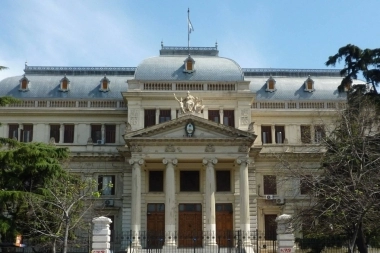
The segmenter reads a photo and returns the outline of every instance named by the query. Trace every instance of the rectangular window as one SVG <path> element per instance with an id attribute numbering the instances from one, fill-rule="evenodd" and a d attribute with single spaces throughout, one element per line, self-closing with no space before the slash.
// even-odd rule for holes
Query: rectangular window
<path id="1" fill-rule="evenodd" d="M 154 109 L 146 109 L 144 112 L 144 126 L 145 128 L 151 126 L 155 125 L 156 115 L 156 110 Z"/>
<path id="2" fill-rule="evenodd" d="M 115 176 L 113 175 L 99 175 L 98 180 L 98 191 L 100 191 L 101 195 L 115 195 Z"/>
<path id="3" fill-rule="evenodd" d="M 312 189 L 312 176 L 310 175 L 304 175 L 300 180 L 300 191 L 301 195 L 305 195 L 310 193 Z"/>
<path id="4" fill-rule="evenodd" d="M 171 119 L 171 110 L 160 110 L 159 115 L 159 123 L 164 123 L 162 122 L 170 121 Z"/>
<path id="5" fill-rule="evenodd" d="M 23 142 L 31 142 L 33 138 L 33 125 L 31 124 L 25 124 L 24 123 L 23 128 L 20 133 L 21 133 L 21 136 L 20 141 Z"/>
<path id="6" fill-rule="evenodd" d="M 285 129 L 284 131 L 285 127 L 283 126 L 275 126 L 275 133 L 276 139 L 275 139 L 277 144 L 280 144 L 284 143 L 285 137 Z"/>
<path id="7" fill-rule="evenodd" d="M 223 113 L 223 124 L 228 126 L 235 127 L 234 120 L 234 110 L 224 110 Z"/>
<path id="8" fill-rule="evenodd" d="M 325 130 L 323 125 L 316 125 L 315 127 L 314 125 L 315 135 L 315 143 L 321 143 L 321 142 L 325 136 Z"/>
<path id="9" fill-rule="evenodd" d="M 163 171 L 149 171 L 149 191 L 152 192 L 163 192 Z"/>
<path id="10" fill-rule="evenodd" d="M 216 191 L 218 192 L 227 191 L 231 191 L 231 175 L 230 171 L 216 171 Z"/>
<path id="11" fill-rule="evenodd" d="M 9 133 L 8 138 L 14 139 L 18 140 L 18 131 L 19 125 L 17 124 L 10 124 L 8 125 L 9 127 Z"/>
<path id="12" fill-rule="evenodd" d="M 66 125 L 65 123 L 64 128 L 64 143 L 73 143 L 74 141 L 74 125 Z"/>
<path id="13" fill-rule="evenodd" d="M 116 125 L 105 125 L 105 143 L 115 143 L 116 141 Z"/>
<path id="14" fill-rule="evenodd" d="M 59 143 L 60 139 L 60 126 L 61 125 L 57 124 L 52 125 L 54 124 L 50 125 L 50 139 L 54 137 L 55 143 Z"/>
<path id="15" fill-rule="evenodd" d="M 264 195 L 276 195 L 277 193 L 277 187 L 276 176 L 272 175 L 265 175 L 263 176 L 263 180 L 264 188 L 263 186 L 264 191 Z"/>
<path id="16" fill-rule="evenodd" d="M 306 126 L 302 126 L 300 127 L 301 133 L 301 142 L 306 144 L 311 143 L 311 126 L 304 125 Z"/>
<path id="17" fill-rule="evenodd" d="M 200 190 L 200 182 L 199 171 L 181 171 L 180 174 L 180 191 L 187 192 L 199 192 Z"/>
<path id="18" fill-rule="evenodd" d="M 97 143 L 99 141 L 97 140 L 102 141 L 101 126 L 102 125 L 91 125 L 91 136 L 93 143 Z"/>
<path id="19" fill-rule="evenodd" d="M 220 117 L 219 110 L 208 110 L 208 119 L 216 123 L 220 123 Z"/>
<path id="20" fill-rule="evenodd" d="M 263 144 L 272 143 L 271 128 L 271 126 L 261 126 L 262 142 Z"/>

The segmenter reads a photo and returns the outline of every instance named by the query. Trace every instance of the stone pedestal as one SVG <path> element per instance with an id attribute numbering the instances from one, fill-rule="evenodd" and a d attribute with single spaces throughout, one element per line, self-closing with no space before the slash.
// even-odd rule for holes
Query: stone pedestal
<path id="1" fill-rule="evenodd" d="M 93 219 L 92 221 L 94 224 L 92 240 L 92 253 L 110 253 L 110 236 L 111 232 L 108 225 L 112 223 L 111 219 L 101 216 L 103 217 L 98 217 Z"/>
<path id="2" fill-rule="evenodd" d="M 291 215 L 284 214 L 282 215 L 281 215 L 276 218 L 277 226 L 277 243 L 278 253 L 294 253 L 295 251 L 295 241 L 291 220 Z"/>

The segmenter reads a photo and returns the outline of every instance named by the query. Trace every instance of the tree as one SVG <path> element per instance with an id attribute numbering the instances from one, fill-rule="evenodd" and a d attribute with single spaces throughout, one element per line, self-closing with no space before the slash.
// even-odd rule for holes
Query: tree
<path id="1" fill-rule="evenodd" d="M 29 215 L 28 216 L 29 207 L 24 198 L 26 194 L 36 192 L 39 188 L 44 187 L 55 178 L 59 177 L 65 173 L 61 166 L 61 161 L 69 156 L 67 148 L 58 148 L 54 146 L 41 143 L 21 143 L 12 139 L 2 138 L 1 143 L 6 144 L 0 152 L 0 234 L 3 241 L 13 242 L 17 234 L 28 234 L 30 230 L 28 223 Z"/>
<path id="2" fill-rule="evenodd" d="M 4 66 L 0 66 L 0 71 L 6 69 L 8 68 Z"/>
<path id="3" fill-rule="evenodd" d="M 334 66 L 343 60 L 344 62 L 344 68 L 340 72 L 341 76 L 345 76 L 344 77 L 341 83 L 338 87 L 339 91 L 344 91 L 346 85 L 352 83 L 352 79 L 357 79 L 359 74 L 363 74 L 364 78 L 372 85 L 372 92 L 377 94 L 378 93 L 376 89 L 377 86 L 380 81 L 380 48 L 370 49 L 365 49 L 363 50 L 357 46 L 349 44 L 347 46 L 341 47 L 335 55 L 329 57 L 328 61 L 325 64 L 328 66 Z"/>
<path id="4" fill-rule="evenodd" d="M 51 247 L 51 251 L 55 253 L 57 244 L 62 245 L 62 252 L 66 253 L 67 251 L 69 236 L 74 237 L 73 230 L 83 227 L 82 219 L 90 208 L 95 197 L 99 197 L 100 193 L 94 190 L 97 186 L 97 182 L 92 179 L 82 179 L 78 174 L 67 173 L 48 182 L 45 187 L 38 189 L 37 193 L 28 194 L 25 199 L 29 206 L 30 219 L 30 223 L 33 224 L 31 228 L 31 233 L 38 236 L 40 240 L 46 240 Z"/>
<path id="5" fill-rule="evenodd" d="M 368 253 L 367 246 L 373 236 L 378 234 L 377 221 L 380 214 L 380 134 L 379 130 L 380 122 L 379 104 L 373 96 L 368 96 L 366 86 L 355 86 L 350 92 L 347 108 L 340 111 L 334 126 L 322 141 L 321 145 L 325 150 L 321 158 L 320 167 L 314 170 L 312 177 L 308 176 L 310 169 L 304 167 L 300 164 L 293 164 L 287 161 L 282 163 L 292 175 L 301 178 L 301 182 L 310 189 L 309 194 L 310 200 L 309 204 L 303 204 L 295 218 L 302 223 L 303 232 L 313 237 L 324 237 L 334 235 L 343 235 L 349 245 L 349 252 L 354 252 L 355 244 L 361 253 Z"/>

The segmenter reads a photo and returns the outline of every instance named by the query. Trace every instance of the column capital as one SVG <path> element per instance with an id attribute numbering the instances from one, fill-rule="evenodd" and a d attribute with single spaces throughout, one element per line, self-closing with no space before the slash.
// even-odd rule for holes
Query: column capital
<path id="1" fill-rule="evenodd" d="M 172 163 L 173 165 L 177 165 L 178 164 L 178 160 L 176 158 L 172 159 L 164 158 L 162 161 L 162 163 L 166 165 Z"/>
<path id="2" fill-rule="evenodd" d="M 205 166 L 206 165 L 211 164 L 216 165 L 218 161 L 216 158 L 204 158 L 202 162 Z"/>
<path id="3" fill-rule="evenodd" d="M 132 165 L 136 164 L 140 165 L 144 164 L 144 159 L 140 158 L 141 159 L 135 158 L 133 158 L 129 160 L 129 164 Z"/>
<path id="4" fill-rule="evenodd" d="M 246 163 L 244 164 L 248 165 L 252 163 L 252 160 L 248 158 L 238 158 L 236 161 L 236 163 L 240 165 Z"/>

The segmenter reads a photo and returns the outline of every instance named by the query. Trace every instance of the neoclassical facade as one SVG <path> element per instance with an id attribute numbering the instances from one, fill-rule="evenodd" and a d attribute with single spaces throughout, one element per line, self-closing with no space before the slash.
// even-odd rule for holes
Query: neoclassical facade
<path id="1" fill-rule="evenodd" d="M 143 60 L 137 67 L 52 67 L 26 66 L 22 76 L 10 77 L 0 81 L 1 96 L 13 96 L 21 99 L 21 103 L 0 108 L 0 136 L 14 138 L 24 142 L 36 141 L 53 143 L 71 150 L 70 168 L 84 177 L 97 178 L 102 194 L 89 216 L 106 215 L 113 220 L 112 228 L 114 235 L 132 232 L 161 233 L 165 237 L 164 244 L 168 247 L 187 247 L 186 234 L 210 234 L 197 242 L 198 246 L 209 247 L 226 244 L 219 235 L 239 230 L 246 234 L 257 229 L 270 239 L 274 230 L 274 219 L 284 213 L 291 214 L 295 212 L 297 204 L 308 197 L 300 179 L 289 178 L 279 168 L 279 159 L 302 160 L 304 167 L 316 168 L 322 149 L 318 146 L 337 110 L 345 106 L 346 95 L 337 91 L 341 78 L 336 70 L 284 69 L 252 69 L 242 68 L 233 60 L 219 56 L 218 48 L 186 48 L 162 46 L 158 56 Z M 133 247 L 146 247 L 137 235 L 132 241 Z M 243 243 L 247 249 L 251 243 L 247 236 Z M 114 187 L 108 187 L 110 181 Z"/>

